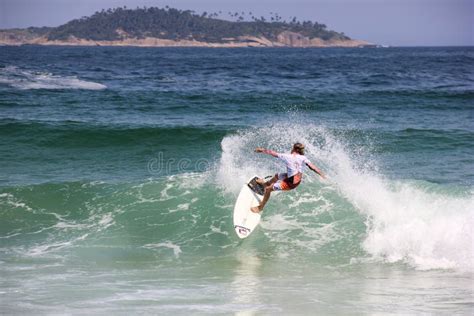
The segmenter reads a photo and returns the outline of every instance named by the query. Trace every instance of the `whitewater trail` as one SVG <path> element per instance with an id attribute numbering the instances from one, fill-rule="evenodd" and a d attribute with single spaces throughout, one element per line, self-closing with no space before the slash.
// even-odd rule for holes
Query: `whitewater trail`
<path id="1" fill-rule="evenodd" d="M 252 153 L 253 149 L 258 146 L 268 147 L 280 152 L 288 152 L 295 141 L 306 144 L 308 158 L 321 167 L 330 176 L 330 181 L 322 181 L 314 188 L 321 193 L 329 187 L 335 189 L 341 197 L 345 199 L 366 219 L 366 233 L 361 246 L 373 259 L 391 262 L 405 262 L 418 269 L 454 269 L 464 271 L 472 271 L 474 259 L 474 197 L 472 192 L 457 192 L 432 184 L 420 181 L 400 180 L 395 181 L 388 179 L 378 170 L 377 161 L 367 159 L 369 148 L 351 151 L 348 145 L 324 127 L 305 124 L 304 131 L 282 122 L 276 129 L 271 127 L 243 131 L 224 138 L 222 142 L 222 155 L 217 174 L 217 180 L 225 190 L 236 193 L 240 183 L 253 174 L 267 175 L 282 171 L 283 165 L 276 159 Z M 262 227 L 266 230 L 273 226 L 288 229 L 298 227 L 314 238 L 337 239 L 331 225 L 326 225 L 323 230 L 311 233 L 311 228 L 304 227 L 306 222 L 279 214 L 263 220 Z M 297 201 L 290 205 L 293 212 L 300 212 L 298 204 L 308 198 L 299 194 Z M 334 201 L 322 204 L 311 194 L 309 198 L 319 210 Z M 316 185 L 316 176 L 309 175 L 309 169 L 303 180 Z M 284 198 L 283 195 L 292 193 L 279 194 L 275 199 Z"/>
<path id="2" fill-rule="evenodd" d="M 473 253 L 474 201 L 472 192 L 422 181 L 389 179 L 379 170 L 378 163 L 368 154 L 369 148 L 353 150 L 343 139 L 324 127 L 306 124 L 303 131 L 283 122 L 278 127 L 244 129 L 222 137 L 220 156 L 207 172 L 185 173 L 149 179 L 140 183 L 68 183 L 36 185 L 4 190 L 0 195 L 0 209 L 9 221 L 4 228 L 4 241 L 17 253 L 35 257 L 63 255 L 75 257 L 77 252 L 85 252 L 94 258 L 100 258 L 105 252 L 114 257 L 118 253 L 127 258 L 135 258 L 138 250 L 145 260 L 152 260 L 156 257 L 169 260 L 185 260 L 192 257 L 233 255 L 240 244 L 232 229 L 232 208 L 242 183 L 255 173 L 264 176 L 283 171 L 283 164 L 270 156 L 253 153 L 254 147 L 261 146 L 287 153 L 296 140 L 306 145 L 308 158 L 330 176 L 330 181 L 322 181 L 308 170 L 304 176 L 303 183 L 294 191 L 274 194 L 263 214 L 261 226 L 243 247 L 256 247 L 269 256 L 301 258 L 315 263 L 325 259 L 331 265 L 368 260 L 405 263 L 417 269 L 453 269 L 459 271 L 472 271 Z"/>

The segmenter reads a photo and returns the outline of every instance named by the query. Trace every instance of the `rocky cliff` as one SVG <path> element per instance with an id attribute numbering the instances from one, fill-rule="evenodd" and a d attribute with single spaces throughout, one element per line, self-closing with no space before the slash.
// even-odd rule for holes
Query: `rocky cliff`
<path id="1" fill-rule="evenodd" d="M 299 33 L 286 31 L 282 32 L 278 35 L 276 40 L 271 40 L 262 36 L 240 36 L 233 38 L 224 38 L 219 42 L 205 42 L 192 39 L 180 40 L 173 40 L 154 37 L 135 38 L 124 35 L 121 40 L 102 40 L 102 41 L 82 39 L 71 36 L 65 40 L 51 40 L 45 35 L 40 35 L 24 30 L 2 30 L 0 33 L 0 45 L 47 45 L 92 46 L 131 46 L 154 47 L 259 47 L 365 47 L 374 45 L 365 41 L 352 39 L 346 40 L 337 39 L 329 40 L 325 40 L 318 38 L 310 38 Z"/>

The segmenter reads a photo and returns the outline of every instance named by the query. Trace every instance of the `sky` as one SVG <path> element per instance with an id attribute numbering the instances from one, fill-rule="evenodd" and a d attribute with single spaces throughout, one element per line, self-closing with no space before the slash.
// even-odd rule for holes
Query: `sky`
<path id="1" fill-rule="evenodd" d="M 65 23 L 72 19 L 90 15 L 99 10 L 123 6 L 130 8 L 155 6 L 162 7 L 167 5 L 174 8 L 194 10 L 198 13 L 224 11 L 251 11 L 257 16 L 269 16 L 270 12 L 274 12 L 287 19 L 294 16 L 301 20 L 310 20 L 326 24 L 329 29 L 344 33 L 352 38 L 366 40 L 373 43 L 395 46 L 474 46 L 474 0 L 201 0 L 54 0 L 0 0 L 0 29 L 21 28 L 32 26 L 57 26 Z"/>

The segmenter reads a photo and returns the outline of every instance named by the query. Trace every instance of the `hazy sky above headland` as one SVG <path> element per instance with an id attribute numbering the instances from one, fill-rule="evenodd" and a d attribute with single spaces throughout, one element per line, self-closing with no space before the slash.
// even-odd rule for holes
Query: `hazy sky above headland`
<path id="1" fill-rule="evenodd" d="M 474 0 L 201 0 L 55 0 L 0 0 L 0 28 L 21 28 L 31 26 L 58 26 L 72 19 L 90 15 L 96 11 L 125 5 L 129 8 L 157 6 L 162 7 L 166 5 L 180 9 L 190 9 L 199 13 L 204 12 L 252 11 L 255 16 L 269 16 L 269 12 L 275 12 L 285 18 L 296 16 L 301 20 L 311 20 L 326 24 L 329 28 L 346 34 L 353 38 L 366 40 L 375 43 L 402 46 L 474 45 Z M 228 18 L 228 14 L 223 14 L 222 18 Z"/>

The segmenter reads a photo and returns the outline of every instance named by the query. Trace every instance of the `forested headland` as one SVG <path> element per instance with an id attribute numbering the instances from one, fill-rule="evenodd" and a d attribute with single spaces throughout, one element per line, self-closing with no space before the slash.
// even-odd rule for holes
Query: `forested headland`
<path id="1" fill-rule="evenodd" d="M 102 10 L 92 15 L 76 19 L 57 27 L 31 27 L 26 29 L 6 30 L 0 31 L 0 42 L 23 42 L 31 44 L 72 44 L 76 43 L 91 44 L 130 44 L 137 43 L 137 45 L 150 43 L 150 46 L 159 46 L 159 42 L 166 46 L 204 46 L 199 43 L 214 46 L 221 46 L 227 44 L 231 46 L 300 46 L 344 46 L 344 42 L 354 47 L 358 43 L 362 46 L 369 43 L 361 41 L 354 41 L 343 33 L 329 30 L 325 24 L 312 21 L 301 21 L 294 17 L 287 20 L 276 13 L 271 13 L 270 17 L 256 16 L 251 12 L 207 12 L 199 13 L 189 10 L 180 10 L 168 7 L 160 8 L 156 7 L 131 9 L 123 7 L 112 9 Z"/>

